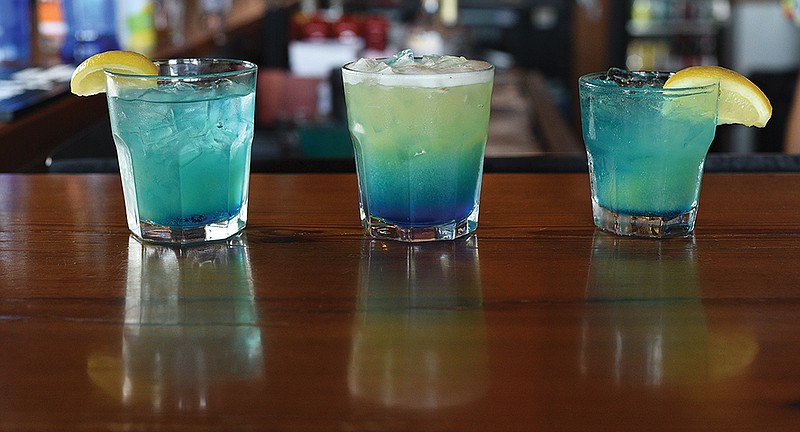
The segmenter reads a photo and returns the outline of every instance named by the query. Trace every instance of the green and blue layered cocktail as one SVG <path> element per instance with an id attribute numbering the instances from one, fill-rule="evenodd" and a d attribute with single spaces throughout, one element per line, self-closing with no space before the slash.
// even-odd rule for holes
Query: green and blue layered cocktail
<path id="1" fill-rule="evenodd" d="M 156 61 L 160 73 L 156 76 L 141 76 L 108 72 L 107 96 L 112 129 L 117 150 L 129 228 L 139 238 L 150 241 L 173 243 L 188 243 L 229 238 L 244 228 L 247 217 L 250 154 L 254 128 L 256 65 L 242 61 L 202 59 Z"/>
<path id="2" fill-rule="evenodd" d="M 416 59 L 410 51 L 404 51 L 389 59 L 361 59 L 342 68 L 349 128 L 354 145 L 360 197 L 361 221 L 367 232 L 374 237 L 407 241 L 454 239 L 472 233 L 477 226 L 484 153 L 488 132 L 494 69 L 489 63 L 448 56 L 428 56 Z"/>
<path id="3" fill-rule="evenodd" d="M 718 114 L 719 85 L 715 83 L 688 88 L 664 88 L 663 84 L 670 75 L 665 73 L 611 70 L 607 73 L 596 73 L 583 76 L 579 81 L 583 136 L 588 156 L 594 220 L 596 227 L 618 234 L 651 237 L 685 236 L 693 233 L 704 162 L 716 130 Z"/>

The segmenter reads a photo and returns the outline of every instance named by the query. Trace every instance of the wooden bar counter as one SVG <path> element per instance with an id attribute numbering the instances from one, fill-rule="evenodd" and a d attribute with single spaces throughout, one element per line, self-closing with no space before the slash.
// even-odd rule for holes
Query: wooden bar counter
<path id="1" fill-rule="evenodd" d="M 258 174 L 252 175 L 249 225 L 242 237 L 228 242 L 183 249 L 140 244 L 127 233 L 119 176 L 109 175 L 0 174 L 0 431 L 176 430 L 183 431 L 796 431 L 800 419 L 800 174 L 708 174 L 704 177 L 696 237 L 661 241 L 619 238 L 593 230 L 586 174 L 487 174 L 484 179 L 479 229 L 472 237 L 457 241 L 411 245 L 365 239 L 359 227 L 355 176 L 351 174 Z"/>

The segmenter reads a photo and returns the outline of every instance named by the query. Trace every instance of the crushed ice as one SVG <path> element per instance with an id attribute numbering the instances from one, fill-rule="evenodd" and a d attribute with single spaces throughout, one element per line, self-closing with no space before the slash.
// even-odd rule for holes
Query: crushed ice
<path id="1" fill-rule="evenodd" d="M 472 63 L 464 57 L 444 55 L 425 55 L 421 57 L 416 57 L 411 49 L 405 49 L 390 57 L 383 59 L 362 58 L 353 63 L 351 69 L 363 72 L 391 74 L 439 73 L 449 73 L 466 72 L 475 70 Z"/>

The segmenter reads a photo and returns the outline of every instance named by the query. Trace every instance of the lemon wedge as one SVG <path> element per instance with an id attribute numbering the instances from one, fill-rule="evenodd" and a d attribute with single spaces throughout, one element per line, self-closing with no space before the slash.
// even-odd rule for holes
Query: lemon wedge
<path id="1" fill-rule="evenodd" d="M 719 83 L 720 92 L 718 120 L 718 124 L 741 124 L 747 126 L 765 127 L 772 114 L 772 105 L 761 89 L 745 77 L 734 71 L 718 66 L 693 66 L 678 71 L 668 79 L 664 85 L 665 88 L 678 88 L 693 87 Z"/>
<path id="2" fill-rule="evenodd" d="M 83 61 L 73 72 L 70 82 L 71 92 L 79 96 L 88 96 L 106 92 L 106 79 L 104 70 L 120 73 L 126 73 L 140 75 L 158 75 L 158 68 L 149 58 L 136 52 L 120 50 L 113 50 L 96 54 Z"/>

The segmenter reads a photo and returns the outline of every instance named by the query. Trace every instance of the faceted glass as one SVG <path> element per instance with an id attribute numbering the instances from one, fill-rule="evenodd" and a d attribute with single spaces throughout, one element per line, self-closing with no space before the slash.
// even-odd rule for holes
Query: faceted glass
<path id="1" fill-rule="evenodd" d="M 717 84 L 685 89 L 665 89 L 662 84 L 671 74 L 654 72 L 620 72 L 615 76 L 610 72 L 585 75 L 579 79 L 580 101 L 583 137 L 588 156 L 594 224 L 601 229 L 622 235 L 653 237 L 687 236 L 693 234 L 705 156 L 715 135 L 719 92 Z"/>
<path id="2" fill-rule="evenodd" d="M 490 64 L 481 62 L 482 68 L 478 70 L 438 73 L 434 70 L 423 73 L 403 74 L 388 74 L 355 70 L 350 63 L 342 69 L 349 127 L 354 146 L 359 188 L 361 220 L 366 231 L 373 237 L 406 241 L 449 240 L 472 233 L 477 226 L 484 153 L 488 132 L 494 69 Z"/>
<path id="3" fill-rule="evenodd" d="M 250 157 L 254 128 L 255 91 L 257 67 L 247 61 L 211 59 L 175 59 L 155 62 L 159 68 L 159 76 L 140 76 L 107 72 L 107 97 L 112 130 L 119 161 L 128 225 L 132 233 L 141 240 L 168 243 L 190 243 L 226 239 L 241 231 L 246 225 L 247 216 Z"/>

